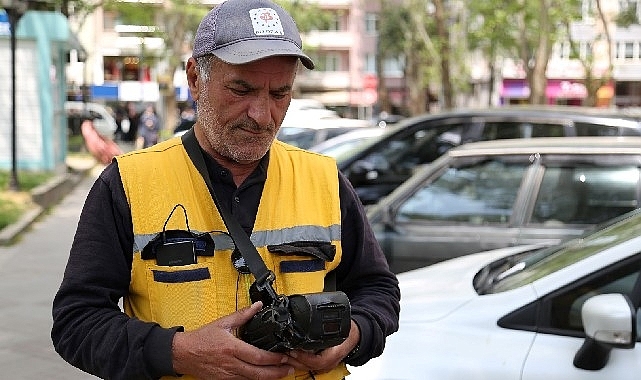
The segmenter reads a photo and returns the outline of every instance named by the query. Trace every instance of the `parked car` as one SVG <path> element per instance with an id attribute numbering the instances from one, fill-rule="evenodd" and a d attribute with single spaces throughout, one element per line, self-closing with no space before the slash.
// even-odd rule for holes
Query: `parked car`
<path id="1" fill-rule="evenodd" d="M 344 154 L 349 154 L 349 152 L 354 150 L 380 136 L 385 132 L 385 127 L 365 127 L 363 128 L 357 128 L 351 131 L 346 132 L 321 142 L 310 147 L 309 150 L 315 152 L 330 156 L 335 158 L 340 157 Z"/>
<path id="2" fill-rule="evenodd" d="M 311 114 L 307 120 L 296 125 L 282 125 L 276 137 L 280 141 L 296 146 L 300 148 L 307 149 L 326 140 L 350 131 L 361 128 L 371 127 L 371 124 L 365 120 L 335 117 L 331 118 L 317 119 L 316 120 Z"/>
<path id="3" fill-rule="evenodd" d="M 76 101 L 66 101 L 64 106 L 68 125 L 68 131 L 70 135 L 77 135 L 81 134 L 81 125 L 86 120 L 91 120 L 96 131 L 102 136 L 112 140 L 117 129 L 117 125 L 115 119 L 105 106 L 97 103 Z"/>
<path id="4" fill-rule="evenodd" d="M 349 179 L 355 188 L 362 202 L 366 205 L 375 203 L 409 178 L 416 166 L 431 162 L 453 147 L 469 142 L 515 138 L 577 136 L 614 136 L 641 135 L 641 122 L 639 118 L 616 111 L 583 107 L 557 106 L 507 106 L 491 109 L 465 110 L 452 111 L 440 114 L 429 114 L 403 120 L 396 124 L 386 128 L 387 132 L 380 138 L 354 151 L 348 155 L 342 155 L 337 161 L 340 169 Z"/>
<path id="5" fill-rule="evenodd" d="M 336 111 L 327 108 L 322 102 L 311 99 L 291 99 L 287 112 L 281 126 L 286 128 L 293 127 L 298 127 L 307 123 L 329 118 L 334 119 L 340 117 Z"/>
<path id="6" fill-rule="evenodd" d="M 541 138 L 502 140 L 471 143 L 449 150 L 436 161 L 419 169 L 411 178 L 377 204 L 368 208 L 368 218 L 393 270 L 398 273 L 475 252 L 514 245 L 559 241 L 578 236 L 595 225 L 639 207 L 641 200 L 641 136 L 613 137 L 593 137 Z"/>
<path id="7" fill-rule="evenodd" d="M 402 295 L 399 330 L 388 338 L 382 355 L 359 367 L 350 367 L 349 380 L 418 380 L 428 379 L 451 380 L 467 379 L 518 380 L 542 379 L 557 380 L 637 380 L 641 371 L 641 307 L 641 210 L 636 210 L 580 238 L 546 248 L 534 249 L 530 246 L 511 247 L 462 257 L 398 275 Z"/>

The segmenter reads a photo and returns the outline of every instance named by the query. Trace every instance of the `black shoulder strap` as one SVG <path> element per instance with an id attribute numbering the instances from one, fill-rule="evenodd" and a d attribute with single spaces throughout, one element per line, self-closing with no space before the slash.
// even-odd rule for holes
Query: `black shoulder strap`
<path id="1" fill-rule="evenodd" d="M 225 206 L 218 200 L 209 176 L 202 152 L 196 138 L 193 127 L 181 136 L 185 150 L 203 178 L 227 228 L 237 248 L 240 252 L 250 270 L 255 277 L 258 283 L 266 282 L 270 278 L 274 279 L 274 274 L 266 266 L 256 248 L 236 219 L 230 213 Z"/>

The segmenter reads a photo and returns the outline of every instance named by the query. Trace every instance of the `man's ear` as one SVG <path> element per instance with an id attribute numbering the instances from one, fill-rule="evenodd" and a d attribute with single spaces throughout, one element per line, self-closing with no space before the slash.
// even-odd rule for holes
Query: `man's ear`
<path id="1" fill-rule="evenodd" d="M 200 81 L 199 73 L 196 62 L 195 58 L 191 57 L 187 60 L 186 70 L 187 80 L 192 99 L 198 100 L 199 94 L 199 86 L 202 85 L 202 81 Z"/>

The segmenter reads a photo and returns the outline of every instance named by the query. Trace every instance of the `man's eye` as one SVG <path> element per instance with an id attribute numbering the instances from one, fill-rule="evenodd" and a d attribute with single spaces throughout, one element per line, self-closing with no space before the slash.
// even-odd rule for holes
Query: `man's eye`
<path id="1" fill-rule="evenodd" d="M 276 99 L 280 100 L 285 98 L 287 95 L 288 94 L 276 93 L 271 95 Z"/>
<path id="2" fill-rule="evenodd" d="M 239 95 L 245 95 L 249 93 L 250 91 L 251 90 L 243 89 L 230 88 L 230 89 L 234 94 Z"/>

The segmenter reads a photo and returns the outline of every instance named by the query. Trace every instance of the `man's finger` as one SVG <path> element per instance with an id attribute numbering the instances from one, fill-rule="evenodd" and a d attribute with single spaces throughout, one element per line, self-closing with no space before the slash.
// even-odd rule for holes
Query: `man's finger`
<path id="1" fill-rule="evenodd" d="M 262 302 L 258 301 L 249 306 L 241 309 L 230 315 L 223 317 L 218 320 L 221 326 L 227 328 L 231 330 L 235 329 L 244 325 L 257 313 L 261 310 L 262 306 Z"/>

